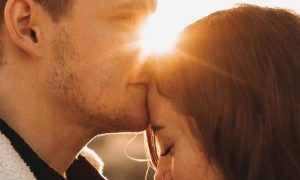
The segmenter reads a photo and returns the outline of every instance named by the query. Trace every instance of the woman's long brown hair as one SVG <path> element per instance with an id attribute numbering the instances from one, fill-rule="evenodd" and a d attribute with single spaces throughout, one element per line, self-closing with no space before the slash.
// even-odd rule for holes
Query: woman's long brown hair
<path id="1" fill-rule="evenodd" d="M 297 14 L 283 9 L 266 8 L 250 5 L 241 5 L 233 9 L 217 12 L 189 26 L 183 33 L 177 45 L 177 55 L 167 61 L 162 61 L 156 72 L 155 84 L 159 92 L 173 103 L 180 112 L 192 118 L 196 126 L 191 126 L 191 129 L 202 148 L 207 158 L 218 170 L 226 180 L 280 180 L 284 179 L 295 180 L 300 178 L 300 19 Z M 150 139 L 150 150 L 157 166 L 157 160 L 153 138 L 153 132 L 149 129 L 147 132 Z"/>

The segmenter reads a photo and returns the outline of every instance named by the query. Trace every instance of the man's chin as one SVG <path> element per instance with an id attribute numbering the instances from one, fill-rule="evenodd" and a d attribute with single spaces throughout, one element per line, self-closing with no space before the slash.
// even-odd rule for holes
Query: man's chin
<path id="1" fill-rule="evenodd" d="M 142 117 L 131 117 L 129 120 L 129 118 L 125 120 L 121 120 L 120 124 L 119 124 L 120 126 L 116 125 L 114 129 L 111 130 L 115 131 L 111 133 L 118 132 L 116 133 L 125 132 L 140 132 L 146 130 L 149 125 L 149 121 L 148 118 Z"/>
<path id="2" fill-rule="evenodd" d="M 136 125 L 131 127 L 133 127 L 133 128 L 128 130 L 128 132 L 139 132 L 143 131 L 147 129 L 149 125 L 149 121 L 148 120 L 144 120 L 144 121 L 136 123 Z M 140 120 L 135 120 L 138 121 L 142 121 Z"/>
<path id="3" fill-rule="evenodd" d="M 94 131 L 95 135 L 97 135 L 111 133 L 133 132 L 140 132 L 146 130 L 149 125 L 149 120 L 148 116 L 141 115 L 125 114 L 118 114 L 120 115 L 98 116 L 93 118 L 88 121 L 92 122 L 90 128 L 94 129 Z"/>

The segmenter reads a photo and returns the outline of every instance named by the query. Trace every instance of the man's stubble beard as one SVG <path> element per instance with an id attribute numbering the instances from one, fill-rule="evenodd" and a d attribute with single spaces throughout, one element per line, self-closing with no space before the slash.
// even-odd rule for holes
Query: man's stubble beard
<path id="1" fill-rule="evenodd" d="M 73 47 L 68 34 L 64 29 L 60 29 L 53 41 L 53 45 L 52 50 L 54 55 L 52 61 L 52 69 L 50 70 L 48 82 L 55 97 L 60 105 L 63 104 L 67 110 L 71 110 L 74 116 L 71 123 L 75 123 L 86 129 L 96 135 L 108 133 L 127 132 L 131 131 L 135 129 L 140 129 L 136 124 L 139 120 L 133 117 L 132 113 L 124 108 L 126 107 L 104 108 L 108 106 L 96 103 L 99 107 L 90 105 L 88 101 L 86 101 L 92 97 L 85 97 L 88 93 L 82 93 L 87 90 L 84 86 L 84 79 L 80 77 L 80 72 L 74 70 L 68 65 L 67 61 L 74 61 L 80 60 L 75 48 Z M 104 87 L 98 87 L 103 89 Z"/>

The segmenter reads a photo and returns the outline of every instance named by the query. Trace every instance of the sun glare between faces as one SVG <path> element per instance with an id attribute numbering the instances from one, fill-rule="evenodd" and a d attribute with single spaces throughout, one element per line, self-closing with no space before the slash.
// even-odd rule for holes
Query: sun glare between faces
<path id="1" fill-rule="evenodd" d="M 164 18 L 161 18 L 157 15 L 152 15 L 154 16 L 150 17 L 141 31 L 142 38 L 141 43 L 143 54 L 145 56 L 149 55 L 151 53 L 157 54 L 161 54 L 169 52 L 172 50 L 175 44 L 181 29 L 179 27 L 173 26 L 171 27 L 166 25 L 168 24 L 164 22 Z"/>

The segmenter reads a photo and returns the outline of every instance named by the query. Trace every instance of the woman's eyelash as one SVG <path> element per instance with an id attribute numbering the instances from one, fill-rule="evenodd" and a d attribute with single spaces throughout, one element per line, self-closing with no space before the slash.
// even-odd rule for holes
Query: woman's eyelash
<path id="1" fill-rule="evenodd" d="M 161 157 L 166 156 L 169 154 L 170 154 L 171 151 L 173 146 L 170 146 L 164 150 L 166 151 L 160 155 Z"/>

